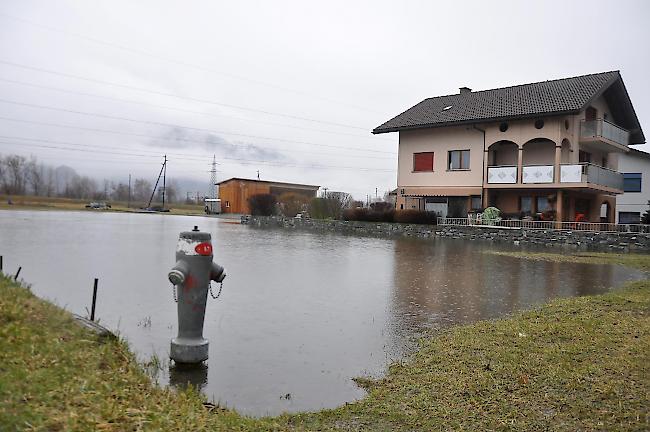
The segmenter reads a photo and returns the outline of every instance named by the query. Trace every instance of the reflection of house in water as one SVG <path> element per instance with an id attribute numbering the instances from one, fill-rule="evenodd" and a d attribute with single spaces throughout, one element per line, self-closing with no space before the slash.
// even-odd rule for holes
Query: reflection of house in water
<path id="1" fill-rule="evenodd" d="M 565 263 L 535 261 L 486 253 L 496 246 L 492 243 L 438 239 L 433 241 L 396 240 L 394 251 L 395 267 L 394 280 L 395 288 L 392 298 L 391 326 L 395 329 L 438 327 L 498 317 L 561 297 L 600 294 L 634 276 L 630 271 L 618 266 Z"/>

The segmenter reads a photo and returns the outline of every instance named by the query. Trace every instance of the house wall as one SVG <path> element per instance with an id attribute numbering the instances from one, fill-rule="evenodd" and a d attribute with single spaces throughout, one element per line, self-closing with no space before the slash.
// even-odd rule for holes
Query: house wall
<path id="1" fill-rule="evenodd" d="M 270 184 L 250 182 L 235 180 L 220 185 L 219 192 L 219 197 L 221 200 L 222 213 L 250 214 L 250 209 L 248 203 L 248 198 L 253 195 L 260 194 L 266 194 L 270 193 Z"/>
<path id="2" fill-rule="evenodd" d="M 483 137 L 481 132 L 470 127 L 447 127 L 400 132 L 398 160 L 398 187 L 419 186 L 476 186 L 481 187 L 483 182 Z M 470 150 L 470 170 L 449 171 L 447 166 L 448 160 L 448 153 L 452 150 Z M 434 152 L 434 172 L 413 172 L 413 154 L 419 152 Z"/>
<path id="3" fill-rule="evenodd" d="M 222 213 L 250 214 L 250 208 L 248 204 L 248 200 L 251 196 L 259 194 L 273 194 L 277 196 L 284 193 L 297 193 L 311 198 L 316 196 L 317 189 L 301 186 L 292 187 L 291 185 L 240 180 L 233 180 L 225 183 L 221 183 L 219 189 L 219 197 L 221 200 Z"/>
<path id="4" fill-rule="evenodd" d="M 619 171 L 623 173 L 641 173 L 641 192 L 626 192 L 616 197 L 616 220 L 618 223 L 619 217 L 619 212 L 638 212 L 641 216 L 648 208 L 648 202 L 650 199 L 650 158 L 640 156 L 634 153 L 628 153 L 619 156 Z"/>
<path id="5" fill-rule="evenodd" d="M 482 127 L 486 132 L 486 142 L 487 146 L 502 140 L 510 141 L 522 146 L 529 141 L 538 138 L 546 138 L 558 144 L 562 142 L 560 131 L 560 125 L 564 124 L 564 117 L 538 117 L 544 120 L 544 127 L 540 129 L 535 129 L 534 124 L 536 119 L 531 119 L 511 121 L 507 121 L 508 128 L 505 132 L 501 132 L 499 128 L 502 122 L 495 122 L 482 125 Z"/>

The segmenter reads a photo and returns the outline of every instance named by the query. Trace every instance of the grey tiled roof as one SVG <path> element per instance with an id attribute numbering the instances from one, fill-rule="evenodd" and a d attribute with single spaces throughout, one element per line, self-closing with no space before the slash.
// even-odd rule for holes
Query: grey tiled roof
<path id="1" fill-rule="evenodd" d="M 602 92 L 620 77 L 619 71 L 606 72 L 562 79 L 480 91 L 428 98 L 374 129 L 374 134 L 426 127 L 436 127 L 457 124 L 518 118 L 546 114 L 556 114 L 576 112 L 582 109 L 594 97 Z"/>

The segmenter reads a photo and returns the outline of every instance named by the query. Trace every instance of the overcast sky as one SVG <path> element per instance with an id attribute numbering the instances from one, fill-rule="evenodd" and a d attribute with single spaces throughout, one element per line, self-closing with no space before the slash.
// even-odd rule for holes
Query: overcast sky
<path id="1" fill-rule="evenodd" d="M 60 1 L 0 0 L 0 152 L 37 156 L 43 163 L 69 165 L 82 174 L 126 181 L 129 173 L 155 179 L 164 153 L 168 153 L 168 176 L 208 182 L 212 154 L 217 155 L 219 180 L 235 177 L 255 178 L 259 169 L 261 179 L 313 184 L 349 192 L 361 199 L 396 187 L 397 134 L 371 135 L 370 130 L 426 97 L 457 93 L 461 85 L 479 90 L 619 69 L 646 134 L 650 133 L 650 1 L 439 1 L 326 1 L 248 1 Z"/>

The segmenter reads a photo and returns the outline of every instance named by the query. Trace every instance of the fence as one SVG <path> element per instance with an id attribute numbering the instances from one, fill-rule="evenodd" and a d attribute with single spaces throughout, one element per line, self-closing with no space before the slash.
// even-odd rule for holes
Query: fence
<path id="1" fill-rule="evenodd" d="M 462 218 L 441 218 L 437 220 L 438 225 L 443 226 L 462 226 L 485 227 L 498 227 L 506 229 L 528 229 L 551 230 L 578 231 L 603 232 L 632 233 L 650 233 L 650 225 L 634 224 L 594 223 L 584 222 L 570 222 L 519 220 L 481 220 L 481 218 L 472 217 Z"/>

